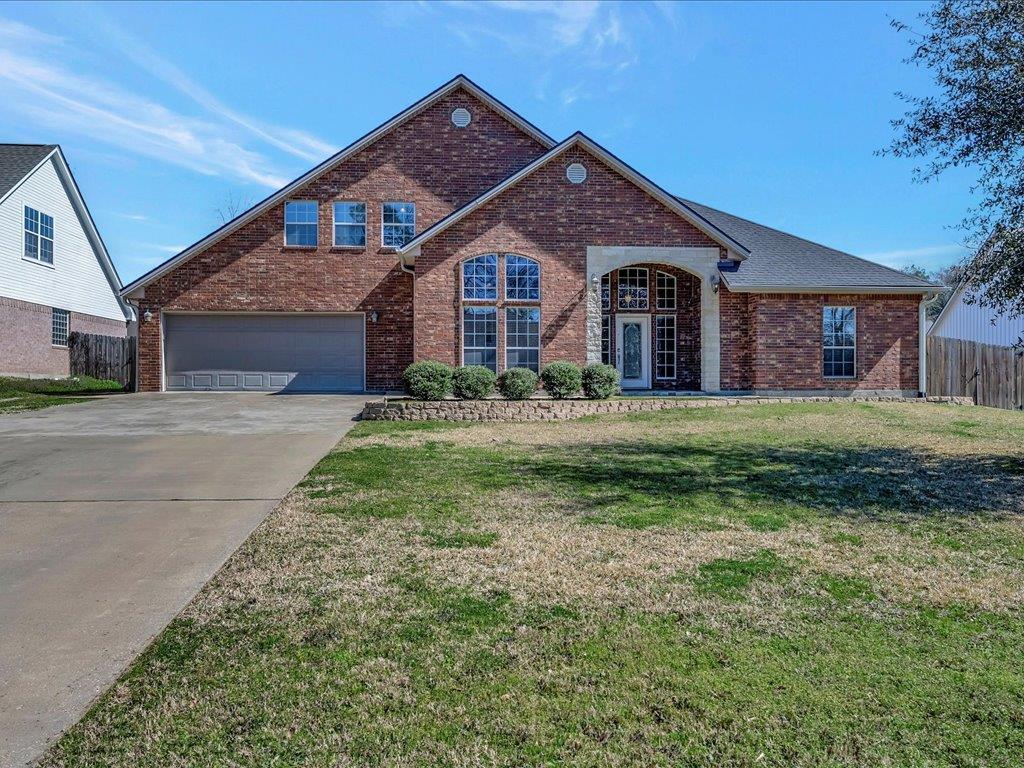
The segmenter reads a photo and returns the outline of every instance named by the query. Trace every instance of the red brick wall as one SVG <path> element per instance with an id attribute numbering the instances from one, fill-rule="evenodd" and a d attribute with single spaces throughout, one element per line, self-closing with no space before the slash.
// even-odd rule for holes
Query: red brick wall
<path id="1" fill-rule="evenodd" d="M 399 269 L 395 253 L 381 248 L 381 202 L 389 201 L 416 202 L 417 231 L 424 229 L 544 152 L 545 148 L 461 89 L 442 99 L 293 195 L 293 199 L 319 200 L 319 247 L 306 249 L 283 247 L 283 204 L 277 206 L 145 288 L 140 310 L 153 312 L 152 321 L 140 324 L 139 353 L 140 389 L 160 390 L 160 311 L 260 311 L 379 312 L 378 324 L 367 322 L 367 387 L 375 390 L 400 387 L 400 373 L 412 359 L 412 277 Z M 367 248 L 332 248 L 332 201 L 349 200 L 367 203 Z M 451 111 L 460 105 L 470 110 L 473 122 L 463 130 L 450 124 Z"/>
<path id="2" fill-rule="evenodd" d="M 722 284 L 719 291 L 721 352 L 720 359 L 720 385 L 723 390 L 753 390 L 752 350 L 755 333 L 755 318 L 750 309 L 751 294 L 731 292 Z"/>
<path id="3" fill-rule="evenodd" d="M 542 272 L 542 362 L 563 359 L 583 364 L 586 358 L 586 247 L 623 245 L 716 247 L 714 241 L 580 148 L 576 146 L 422 246 L 416 265 L 416 291 L 415 359 L 432 359 L 454 364 L 461 360 L 459 266 L 461 260 L 487 252 L 518 253 L 540 261 Z M 565 167 L 573 162 L 581 162 L 588 168 L 589 178 L 581 185 L 571 184 L 565 177 Z M 504 334 L 499 313 L 499 348 Z M 499 350 L 499 368 L 504 355 Z"/>

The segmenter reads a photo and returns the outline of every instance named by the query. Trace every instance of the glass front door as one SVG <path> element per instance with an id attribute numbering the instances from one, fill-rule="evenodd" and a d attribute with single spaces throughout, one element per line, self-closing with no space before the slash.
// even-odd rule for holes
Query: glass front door
<path id="1" fill-rule="evenodd" d="M 617 367 L 622 375 L 622 388 L 650 388 L 650 315 L 625 315 L 621 314 L 616 316 L 617 322 Z"/>

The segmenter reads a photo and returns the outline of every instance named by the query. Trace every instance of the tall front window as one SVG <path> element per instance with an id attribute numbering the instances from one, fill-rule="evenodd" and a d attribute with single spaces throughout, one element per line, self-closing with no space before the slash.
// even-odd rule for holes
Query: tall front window
<path id="1" fill-rule="evenodd" d="M 662 380 L 674 380 L 676 376 L 676 319 L 675 315 L 656 316 L 656 378 Z"/>
<path id="2" fill-rule="evenodd" d="M 408 202 L 384 202 L 382 209 L 382 246 L 387 247 L 400 247 L 415 237 L 415 204 Z"/>
<path id="3" fill-rule="evenodd" d="M 497 300 L 497 262 L 498 258 L 496 254 L 485 254 L 462 262 L 463 299 L 470 300 Z"/>
<path id="4" fill-rule="evenodd" d="M 318 241 L 317 233 L 318 223 L 318 205 L 316 201 L 287 201 L 285 205 L 285 245 L 290 246 L 315 247 Z"/>
<path id="5" fill-rule="evenodd" d="M 64 347 L 68 347 L 69 331 L 69 311 L 64 309 L 52 308 L 51 323 L 51 342 L 53 346 Z"/>
<path id="6" fill-rule="evenodd" d="M 856 374 L 856 322 L 855 307 L 835 307 L 825 306 L 823 312 L 823 375 L 827 378 L 853 378 Z"/>
<path id="7" fill-rule="evenodd" d="M 463 310 L 463 365 L 482 365 L 496 372 L 497 364 L 496 346 L 497 332 L 497 309 L 492 307 L 465 306 Z"/>
<path id="8" fill-rule="evenodd" d="M 506 353 L 506 368 L 527 368 L 539 374 L 540 328 L 540 308 L 513 308 L 506 308 L 505 319 Z"/>
<path id="9" fill-rule="evenodd" d="M 30 259 L 52 265 L 54 257 L 54 221 L 52 217 L 25 205 L 24 212 L 24 257 Z"/>
<path id="10" fill-rule="evenodd" d="M 646 310 L 648 306 L 648 270 L 644 268 L 623 268 L 618 271 L 618 308 L 624 310 Z"/>
<path id="11" fill-rule="evenodd" d="M 610 315 L 603 315 L 601 329 L 601 362 L 604 364 L 611 364 L 611 321 L 612 319 Z"/>
<path id="12" fill-rule="evenodd" d="M 611 309 L 611 273 L 607 273 L 602 276 L 600 284 L 600 288 L 601 306 L 602 310 L 607 311 Z"/>
<path id="13" fill-rule="evenodd" d="M 525 257 L 511 254 L 506 256 L 505 267 L 506 299 L 517 301 L 540 301 L 540 263 Z"/>
<path id="14" fill-rule="evenodd" d="M 672 275 L 661 271 L 657 271 L 656 276 L 656 308 L 659 310 L 676 310 L 676 278 Z"/>
<path id="15" fill-rule="evenodd" d="M 366 203 L 344 202 L 335 202 L 333 206 L 334 216 L 334 246 L 353 247 L 365 246 L 366 240 Z"/>

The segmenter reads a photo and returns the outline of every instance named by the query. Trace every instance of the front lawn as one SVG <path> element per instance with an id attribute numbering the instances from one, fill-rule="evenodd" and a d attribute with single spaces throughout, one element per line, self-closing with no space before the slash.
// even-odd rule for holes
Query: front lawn
<path id="1" fill-rule="evenodd" d="M 93 709 L 44 757 L 42 765 L 763 766 L 1019 766 L 1024 749 L 1024 415 L 936 404 L 785 404 L 671 411 L 524 425 L 362 423 L 328 455 Z"/>
<path id="2" fill-rule="evenodd" d="M 59 405 L 83 402 L 83 395 L 124 391 L 122 385 L 115 381 L 82 376 L 59 379 L 34 379 L 10 377 L 0 377 L 0 414 L 34 410 Z"/>

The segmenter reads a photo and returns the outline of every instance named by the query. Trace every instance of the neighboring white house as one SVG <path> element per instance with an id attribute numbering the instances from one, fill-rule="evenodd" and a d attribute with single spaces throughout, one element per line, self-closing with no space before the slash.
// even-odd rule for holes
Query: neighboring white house
<path id="1" fill-rule="evenodd" d="M 978 295 L 962 283 L 956 289 L 928 332 L 929 336 L 958 339 L 1002 346 L 1014 346 L 1024 337 L 1024 315 L 1011 315 L 999 312 L 979 302 L 968 303 L 964 301 L 966 295 Z"/>
<path id="2" fill-rule="evenodd" d="M 120 298 L 121 283 L 59 145 L 0 144 L 0 375 L 60 376 L 69 374 L 68 335 L 73 331 L 125 337 L 132 309 Z"/>

